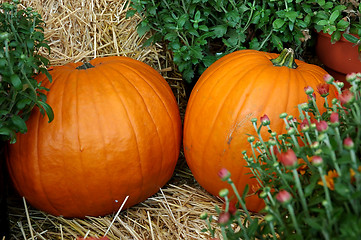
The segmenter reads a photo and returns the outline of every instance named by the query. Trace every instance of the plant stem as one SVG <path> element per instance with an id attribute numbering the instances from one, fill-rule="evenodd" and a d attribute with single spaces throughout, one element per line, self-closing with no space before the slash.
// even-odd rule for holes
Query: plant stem
<path id="1" fill-rule="evenodd" d="M 250 222 L 252 222 L 252 219 L 250 215 L 249 211 L 248 211 L 244 201 L 243 200 L 239 194 L 239 193 L 235 185 L 231 179 L 230 177 L 228 180 L 228 182 L 231 186 L 240 204 L 247 216 L 247 220 Z"/>
<path id="2" fill-rule="evenodd" d="M 277 236 L 275 232 L 273 223 L 274 222 L 270 221 L 268 223 L 270 227 L 272 234 L 272 236 L 274 240 L 277 240 L 277 237 L 275 236 Z"/>
<path id="3" fill-rule="evenodd" d="M 241 218 L 238 218 L 237 221 L 239 226 L 241 227 L 243 235 L 244 235 L 244 239 L 248 240 L 250 239 L 248 235 L 245 227 L 244 226 L 243 221 L 242 223 Z"/>
<path id="4" fill-rule="evenodd" d="M 325 194 L 326 200 L 328 204 L 329 205 L 325 206 L 326 211 L 329 222 L 331 221 L 331 216 L 332 208 L 333 210 L 332 204 L 329 193 L 329 188 L 328 190 L 327 183 L 325 177 L 325 175 L 323 171 L 322 167 L 318 167 L 318 170 L 321 177 Z"/>
<path id="5" fill-rule="evenodd" d="M 293 169 L 292 172 L 295 180 L 297 191 L 300 197 L 301 203 L 305 212 L 307 217 L 310 217 L 308 208 L 305 197 L 304 196 L 303 190 L 299 179 L 298 173 L 296 169 Z"/>
<path id="6" fill-rule="evenodd" d="M 296 219 L 292 205 L 289 203 L 288 205 L 287 203 L 287 208 L 289 212 L 294 226 L 298 235 L 300 235 L 302 238 L 303 240 L 303 236 L 301 231 L 298 225 L 297 219 Z"/>

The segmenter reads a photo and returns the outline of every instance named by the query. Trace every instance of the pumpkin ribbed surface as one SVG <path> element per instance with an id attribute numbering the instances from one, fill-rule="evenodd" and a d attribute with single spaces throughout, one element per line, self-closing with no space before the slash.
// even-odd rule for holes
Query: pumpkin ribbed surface
<path id="1" fill-rule="evenodd" d="M 316 86 L 320 83 L 324 83 L 323 77 L 326 73 L 322 68 L 296 60 L 298 67 L 294 69 L 284 66 L 280 67 L 274 66 L 270 60 L 280 55 L 252 50 L 241 50 L 223 57 L 210 66 L 202 75 L 192 91 L 186 110 L 183 137 L 184 151 L 187 162 L 196 180 L 208 191 L 214 195 L 218 195 L 219 191 L 224 188 L 230 188 L 228 184 L 220 180 L 216 173 L 222 168 L 227 168 L 231 173 L 231 177 L 241 194 L 247 183 L 250 187 L 250 196 L 246 198 L 247 208 L 252 211 L 259 211 L 263 206 L 263 200 L 258 198 L 256 193 L 259 188 L 257 181 L 249 178 L 251 172 L 243 158 L 242 151 L 246 150 L 251 157 L 250 145 L 247 140 L 248 134 L 257 135 L 250 121 L 253 117 L 258 119 L 265 114 L 271 119 L 271 129 L 280 134 L 284 128 L 284 122 L 279 118 L 279 114 L 285 112 L 294 116 L 299 117 L 297 105 L 307 101 L 307 96 L 304 91 L 304 87 L 309 86 L 313 87 L 316 93 Z M 317 94 L 318 107 L 324 106 L 324 99 Z M 262 133 L 267 141 L 269 136 L 266 132 L 265 126 Z M 332 99 L 335 95 L 332 90 L 328 98 Z"/>
<path id="2" fill-rule="evenodd" d="M 82 63 L 72 63 L 54 68 L 49 71 L 54 81 L 50 84 L 45 75 L 39 75 L 38 80 L 43 82 L 45 87 L 51 89 L 47 95 L 47 102 L 53 109 L 56 118 L 50 123 L 35 109 L 27 123 L 28 133 L 18 136 L 17 143 L 9 146 L 7 161 L 10 175 L 16 188 L 34 207 L 52 214 L 68 217 L 101 216 L 110 213 L 118 209 L 128 194 L 129 198 L 124 207 L 127 208 L 144 200 L 158 191 L 172 176 L 179 155 L 181 136 L 181 122 L 178 107 L 171 89 L 162 76 L 149 66 L 139 61 L 124 57 L 95 58 L 90 63 L 95 67 L 82 70 L 76 68 Z"/>

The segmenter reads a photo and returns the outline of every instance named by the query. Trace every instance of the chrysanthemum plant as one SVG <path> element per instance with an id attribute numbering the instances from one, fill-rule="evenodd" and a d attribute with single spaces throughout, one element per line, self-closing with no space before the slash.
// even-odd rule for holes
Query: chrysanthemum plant
<path id="1" fill-rule="evenodd" d="M 263 217 L 252 216 L 245 207 L 244 197 L 247 193 L 247 188 L 242 195 L 238 193 L 232 181 L 231 175 L 227 169 L 221 169 L 219 175 L 222 180 L 228 182 L 236 192 L 237 200 L 236 206 L 232 205 L 226 189 L 220 191 L 220 196 L 225 199 L 224 209 L 216 208 L 219 217 L 209 216 L 205 212 L 201 216 L 207 223 L 209 228 L 202 231 L 209 231 L 212 237 L 215 238 L 215 230 L 211 226 L 211 221 L 217 221 L 220 227 L 222 239 L 358 239 L 361 234 L 361 145 L 361 73 L 353 73 L 346 76 L 351 87 L 342 91 L 343 83 L 336 81 L 329 75 L 325 76 L 326 83 L 318 85 L 317 90 L 322 98 L 327 98 L 330 85 L 334 85 L 338 91 L 337 98 L 331 100 L 332 104 L 328 105 L 326 100 L 323 110 L 316 107 L 316 95 L 312 87 L 306 87 L 305 92 L 308 96 L 308 102 L 298 105 L 299 113 L 298 119 L 284 112 L 279 116 L 285 123 L 287 134 L 279 134 L 270 129 L 270 120 L 265 114 L 260 120 L 256 119 L 251 120 L 257 132 L 257 136 L 249 136 L 248 140 L 252 148 L 252 154 L 242 153 L 260 186 L 259 197 L 264 199 L 265 207 L 262 211 Z M 261 128 L 268 128 L 269 136 L 260 135 Z"/>

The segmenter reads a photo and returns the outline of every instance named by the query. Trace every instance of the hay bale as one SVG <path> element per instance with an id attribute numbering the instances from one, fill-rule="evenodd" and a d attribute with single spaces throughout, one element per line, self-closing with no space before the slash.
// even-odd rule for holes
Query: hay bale
<path id="1" fill-rule="evenodd" d="M 51 48 L 50 60 L 52 65 L 58 65 L 87 60 L 97 57 L 108 56 L 127 56 L 147 63 L 156 67 L 160 58 L 165 58 L 160 53 L 164 49 L 159 45 L 154 45 L 146 48 L 142 48 L 142 44 L 148 36 L 139 37 L 135 29 L 141 17 L 136 16 L 132 18 L 126 19 L 125 15 L 129 7 L 128 1 L 102 0 L 51 0 L 47 1 L 39 0 L 28 0 L 23 2 L 23 6 L 30 6 L 37 10 L 42 16 L 46 24 L 44 34 Z"/>

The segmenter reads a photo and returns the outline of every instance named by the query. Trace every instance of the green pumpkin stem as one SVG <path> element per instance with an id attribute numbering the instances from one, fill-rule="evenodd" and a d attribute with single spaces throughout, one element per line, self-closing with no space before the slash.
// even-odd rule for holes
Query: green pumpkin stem
<path id="1" fill-rule="evenodd" d="M 290 49 L 283 49 L 279 56 L 277 58 L 273 59 L 271 59 L 271 63 L 272 62 L 274 66 L 285 66 L 289 68 L 295 69 L 298 67 L 296 63 L 295 62 L 295 58 L 293 49 L 289 48 Z"/>
<path id="2" fill-rule="evenodd" d="M 94 68 L 94 67 L 91 63 L 87 62 L 83 63 L 80 67 L 79 65 L 76 69 L 81 70 L 85 70 L 90 68 Z"/>

